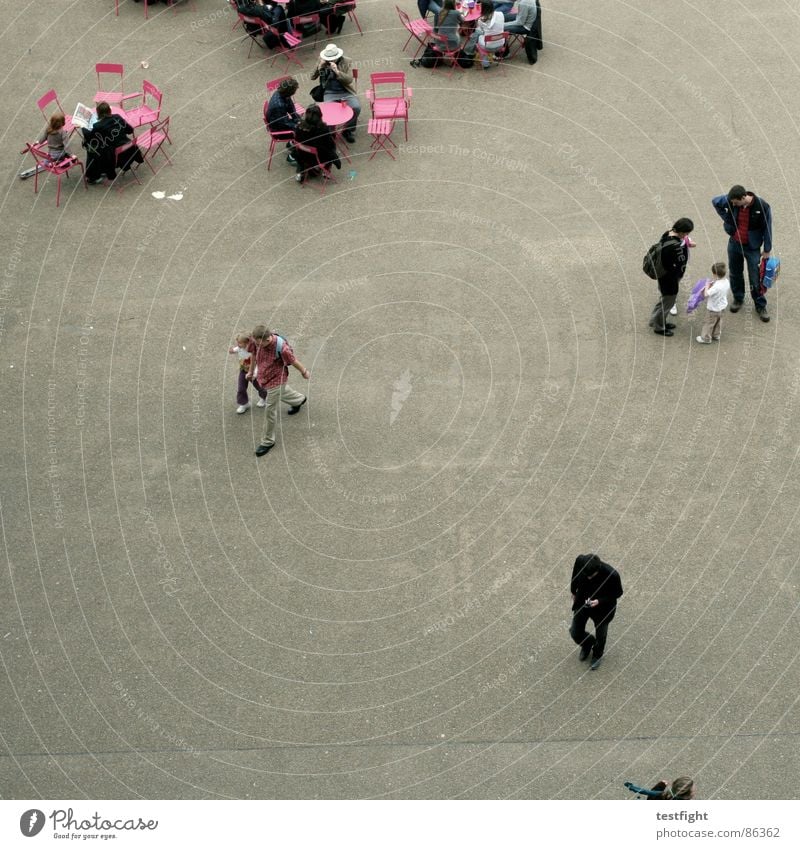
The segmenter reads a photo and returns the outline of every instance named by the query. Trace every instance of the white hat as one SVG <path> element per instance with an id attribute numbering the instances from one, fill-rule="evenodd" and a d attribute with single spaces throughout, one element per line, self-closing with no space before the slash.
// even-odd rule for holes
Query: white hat
<path id="1" fill-rule="evenodd" d="M 331 43 L 326 46 L 320 53 L 320 58 L 325 61 L 334 62 L 343 56 L 343 50 L 336 45 Z"/>

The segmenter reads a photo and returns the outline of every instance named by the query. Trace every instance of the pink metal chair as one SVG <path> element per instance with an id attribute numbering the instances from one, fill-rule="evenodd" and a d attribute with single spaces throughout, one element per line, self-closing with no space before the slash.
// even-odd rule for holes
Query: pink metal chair
<path id="1" fill-rule="evenodd" d="M 156 86 L 145 79 L 142 84 L 142 92 L 123 96 L 122 101 L 136 97 L 141 97 L 141 102 L 138 106 L 131 108 L 124 107 L 127 121 L 134 129 L 144 125 L 154 123 L 159 120 L 163 94 Z"/>
<path id="2" fill-rule="evenodd" d="M 61 177 L 65 174 L 69 177 L 69 171 L 75 167 L 80 167 L 85 189 L 86 187 L 83 162 L 70 155 L 58 160 L 50 160 L 45 142 L 40 145 L 27 143 L 23 153 L 28 152 L 33 156 L 36 165 L 34 187 L 34 191 L 38 194 L 38 177 L 40 172 L 46 172 L 57 176 L 57 187 L 56 206 L 60 206 Z"/>
<path id="3" fill-rule="evenodd" d="M 164 147 L 165 142 L 171 143 L 169 136 L 170 117 L 168 116 L 156 122 L 140 136 L 134 140 L 141 151 L 144 160 L 154 175 L 158 172 L 153 168 L 152 161 L 160 151 L 171 167 L 172 163 Z M 133 166 L 138 169 L 138 165 Z"/>
<path id="4" fill-rule="evenodd" d="M 233 11 L 236 18 L 231 28 L 231 31 L 235 30 L 237 26 L 241 26 L 242 24 L 241 17 L 240 19 L 238 8 L 236 4 L 236 0 L 228 0 L 228 2 Z"/>
<path id="5" fill-rule="evenodd" d="M 321 194 L 324 194 L 326 186 L 329 181 L 334 183 L 338 182 L 332 173 L 329 165 L 320 162 L 317 148 L 299 142 L 295 142 L 294 148 L 309 155 L 316 161 L 316 165 L 312 165 L 311 168 L 303 171 L 304 178 L 302 184 L 304 188 L 309 175 L 309 171 L 314 169 L 318 170 L 322 178 L 321 187 Z"/>
<path id="6" fill-rule="evenodd" d="M 373 137 L 373 141 L 370 147 L 371 153 L 368 161 L 371 161 L 381 150 L 388 154 L 391 159 L 395 160 L 395 156 L 387 145 L 388 144 L 395 149 L 397 147 L 391 137 L 394 127 L 394 122 L 389 119 L 377 119 L 373 118 L 368 121 L 368 134 Z"/>
<path id="7" fill-rule="evenodd" d="M 262 19 L 248 16 L 238 12 L 238 18 L 245 31 L 245 38 L 250 38 L 250 43 L 248 53 L 248 59 L 250 58 L 252 50 L 254 44 L 265 50 L 267 49 L 264 38 L 268 31 L 267 25 Z"/>
<path id="8" fill-rule="evenodd" d="M 333 6 L 332 15 L 337 15 L 346 14 L 357 27 L 359 32 L 363 37 L 363 31 L 358 20 L 356 12 L 356 0 L 343 0 L 343 2 L 336 2 Z"/>
<path id="9" fill-rule="evenodd" d="M 313 45 L 316 47 L 319 30 L 321 26 L 321 16 L 317 13 L 309 13 L 309 14 L 297 16 L 291 19 L 292 26 L 296 29 L 302 26 L 313 24 L 315 27 Z"/>
<path id="10" fill-rule="evenodd" d="M 506 32 L 484 36 L 484 45 L 476 42 L 476 50 L 477 54 L 480 59 L 486 59 L 490 61 L 494 61 L 505 76 L 504 57 L 504 52 L 506 48 L 507 36 Z"/>
<path id="11" fill-rule="evenodd" d="M 412 20 L 406 12 L 396 5 L 396 10 L 403 26 L 409 32 L 409 36 L 403 47 L 404 52 L 413 38 L 418 42 L 418 46 L 413 58 L 417 58 L 418 54 L 425 48 L 428 38 L 433 34 L 433 30 L 432 26 L 422 19 L 418 19 Z"/>
<path id="12" fill-rule="evenodd" d="M 57 111 L 65 115 L 65 129 L 68 133 L 72 133 L 75 129 L 71 116 L 65 112 L 59 101 L 55 90 L 53 88 L 37 100 L 37 105 L 46 123 L 49 121 L 50 115 Z M 47 109 L 54 103 L 56 108 Z"/>
<path id="13" fill-rule="evenodd" d="M 373 119 L 387 119 L 391 120 L 402 119 L 404 122 L 405 140 L 408 141 L 408 120 L 410 104 L 413 94 L 413 90 L 406 86 L 406 77 L 404 72 L 382 72 L 370 74 L 370 88 L 366 93 L 366 97 L 371 106 Z M 385 86 L 391 91 L 392 95 L 380 94 L 377 90 L 379 86 Z"/>
<path id="14" fill-rule="evenodd" d="M 302 38 L 289 32 L 281 34 L 274 26 L 268 24 L 264 24 L 265 28 L 277 40 L 278 44 L 273 50 L 274 55 L 271 66 L 274 66 L 276 60 L 281 56 L 286 60 L 284 70 L 284 74 L 287 72 L 291 64 L 296 64 L 298 67 L 303 68 L 303 64 L 298 58 L 296 54 L 297 49 L 302 43 Z"/>
<path id="15" fill-rule="evenodd" d="M 121 64 L 101 63 L 97 63 L 95 67 L 98 89 L 94 96 L 94 103 L 99 103 L 104 101 L 110 104 L 120 104 L 125 96 L 123 92 L 123 86 L 124 66 Z M 118 78 L 118 83 L 119 89 L 115 89 L 107 90 L 103 89 L 103 82 L 101 78 L 104 75 L 110 75 Z"/>
<path id="16" fill-rule="evenodd" d="M 458 62 L 459 55 L 461 52 L 461 47 L 450 47 L 446 36 L 438 34 L 433 34 L 431 42 L 442 55 L 443 61 L 439 63 L 443 68 L 444 62 L 449 60 L 450 65 L 450 69 L 447 75 L 448 79 L 452 77 L 453 73 L 457 69 L 462 72 L 466 71 Z M 432 72 L 437 73 L 437 65 L 434 65 Z"/>

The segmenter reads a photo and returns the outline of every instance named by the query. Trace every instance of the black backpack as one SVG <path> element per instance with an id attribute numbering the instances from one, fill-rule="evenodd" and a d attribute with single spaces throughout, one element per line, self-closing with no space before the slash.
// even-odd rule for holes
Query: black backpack
<path id="1" fill-rule="evenodd" d="M 645 274 L 651 279 L 656 280 L 663 278 L 666 274 L 662 259 L 662 254 L 663 248 L 667 245 L 680 245 L 681 241 L 672 237 L 662 240 L 660 240 L 652 245 L 645 254 L 642 267 Z"/>
<path id="2" fill-rule="evenodd" d="M 431 68 L 437 67 L 443 58 L 443 54 L 431 44 L 428 44 L 419 60 L 420 67 Z"/>

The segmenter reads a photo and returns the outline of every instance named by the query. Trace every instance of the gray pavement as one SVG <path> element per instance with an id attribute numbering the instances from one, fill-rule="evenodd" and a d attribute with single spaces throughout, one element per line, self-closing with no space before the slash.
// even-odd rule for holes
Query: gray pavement
<path id="1" fill-rule="evenodd" d="M 622 782 L 694 775 L 702 798 L 786 798 L 800 768 L 798 706 L 798 447 L 800 306 L 792 284 L 797 263 L 798 71 L 789 47 L 800 39 L 798 13 L 782 1 L 677 3 L 668 17 L 648 2 L 549 0 L 545 10 L 546 48 L 533 68 L 520 55 L 506 70 L 444 75 L 409 68 L 393 2 L 359 2 L 362 38 L 349 22 L 338 42 L 361 69 L 361 99 L 372 70 L 404 69 L 414 90 L 410 138 L 395 161 L 367 158 L 369 139 L 362 129 L 337 186 L 300 188 L 281 156 L 267 173 L 261 112 L 265 81 L 281 73 L 243 43 L 222 1 L 197 0 L 197 12 L 160 10 L 145 24 L 141 6 L 87 0 L 46 18 L 4 0 L 2 107 L 2 348 L 3 472 L 0 637 L 1 793 L 4 798 L 625 798 Z M 172 165 L 119 192 L 67 181 L 59 211 L 52 177 L 39 191 L 16 178 L 22 144 L 41 130 L 34 99 L 53 86 L 68 111 L 94 94 L 93 63 L 123 61 L 130 89 L 148 78 L 164 89 L 173 125 Z M 641 273 L 641 255 L 675 217 L 690 216 L 697 223 L 688 284 L 724 256 L 726 240 L 709 200 L 740 181 L 772 203 L 783 276 L 769 299 L 773 322 L 762 325 L 750 307 L 725 317 L 719 346 L 695 345 L 700 319 L 679 315 L 674 339 L 659 338 L 646 328 L 656 289 Z M 284 332 L 313 373 L 303 413 L 280 421 L 278 448 L 256 460 L 263 410 L 235 415 L 236 362 L 226 353 L 235 332 L 265 321 Z M 571 561 L 591 549 L 619 568 L 625 588 L 601 669 L 590 674 L 567 635 Z M 314 53 L 302 49 L 301 93 L 307 92 Z"/>

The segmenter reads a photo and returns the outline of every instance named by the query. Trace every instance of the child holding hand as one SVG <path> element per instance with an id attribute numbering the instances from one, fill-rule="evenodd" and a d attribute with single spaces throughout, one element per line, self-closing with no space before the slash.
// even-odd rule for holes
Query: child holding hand
<path id="1" fill-rule="evenodd" d="M 251 407 L 248 396 L 248 383 L 252 383 L 258 392 L 260 399 L 257 403 L 257 407 L 266 407 L 266 391 L 260 388 L 255 379 L 255 374 L 251 380 L 247 376 L 251 369 L 252 363 L 252 354 L 246 349 L 251 341 L 251 335 L 247 333 L 239 333 L 236 337 L 237 344 L 229 348 L 229 354 L 237 354 L 239 362 L 239 371 L 237 389 L 237 414 L 242 414 L 248 411 Z"/>
<path id="2" fill-rule="evenodd" d="M 728 304 L 728 296 L 731 291 L 727 273 L 726 263 L 720 262 L 712 265 L 711 269 L 712 279 L 707 282 L 703 290 L 703 297 L 706 301 L 706 315 L 700 335 L 695 338 L 697 342 L 703 344 L 709 344 L 713 341 L 719 341 L 721 334 L 721 325 L 722 315 Z"/>

